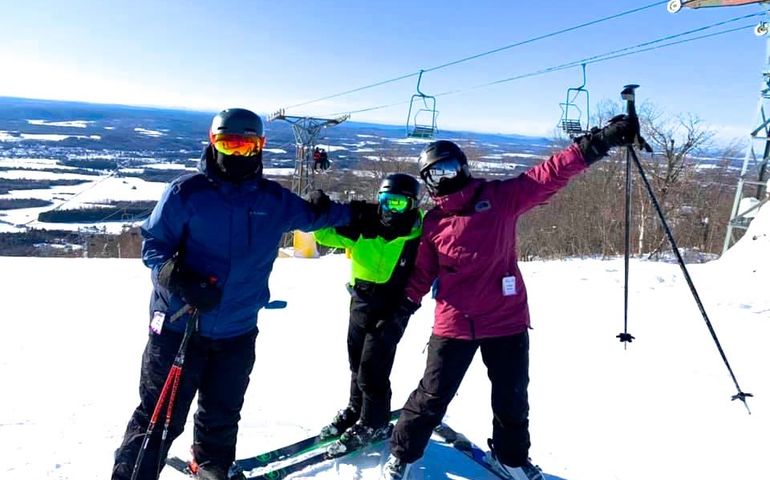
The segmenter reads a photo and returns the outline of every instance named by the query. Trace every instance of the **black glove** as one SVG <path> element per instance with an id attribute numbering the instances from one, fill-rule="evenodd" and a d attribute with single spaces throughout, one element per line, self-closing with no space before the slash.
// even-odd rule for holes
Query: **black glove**
<path id="1" fill-rule="evenodd" d="M 382 228 L 379 216 L 378 205 L 359 200 L 350 201 L 351 218 L 350 225 L 351 228 L 365 238 L 374 238 L 378 236 Z"/>
<path id="2" fill-rule="evenodd" d="M 575 141 L 579 147 L 587 164 L 592 164 L 605 156 L 610 148 L 618 146 L 631 145 L 639 135 L 640 131 L 639 121 L 637 117 L 631 117 L 625 114 L 621 114 L 611 118 L 602 129 L 595 127 L 587 134 L 576 138 Z"/>
<path id="3" fill-rule="evenodd" d="M 401 301 L 397 310 L 397 315 L 408 318 L 412 316 L 421 306 L 420 304 L 414 302 L 408 298 L 404 297 Z"/>
<path id="4" fill-rule="evenodd" d="M 400 338 L 403 334 L 410 318 L 420 306 L 420 305 L 404 297 L 400 302 L 393 313 L 392 317 L 388 315 L 387 319 L 381 319 L 377 321 L 373 331 L 377 332 L 384 332 L 387 330 L 396 335 Z"/>
<path id="5" fill-rule="evenodd" d="M 331 200 L 329 196 L 322 190 L 318 189 L 311 192 L 308 196 L 308 201 L 316 214 L 323 214 L 327 212 L 330 208 L 331 204 Z"/>
<path id="6" fill-rule="evenodd" d="M 212 310 L 218 306 L 221 300 L 222 292 L 217 286 L 215 278 L 207 278 L 185 268 L 174 258 L 164 263 L 161 267 L 158 276 L 158 284 L 178 296 L 186 303 L 202 312 L 206 312 Z"/>

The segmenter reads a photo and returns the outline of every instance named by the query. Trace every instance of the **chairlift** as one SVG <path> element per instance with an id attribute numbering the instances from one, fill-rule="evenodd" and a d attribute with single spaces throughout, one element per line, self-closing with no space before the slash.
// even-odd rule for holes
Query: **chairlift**
<path id="1" fill-rule="evenodd" d="M 562 117 L 560 123 L 561 128 L 571 139 L 588 131 L 588 124 L 590 117 L 590 104 L 589 91 L 585 88 L 586 82 L 586 78 L 585 63 L 581 64 L 583 80 L 581 86 L 568 88 L 565 102 L 559 103 L 562 110 Z M 585 102 L 583 111 L 576 101 L 583 95 Z M 585 128 L 582 121 L 584 110 L 585 112 Z"/>
<path id="2" fill-rule="evenodd" d="M 329 158 L 329 154 L 328 150 L 330 145 L 327 144 L 324 149 L 324 145 L 315 145 L 312 151 L 312 171 L 315 173 L 325 173 L 331 166 L 331 161 Z"/>
<path id="3" fill-rule="evenodd" d="M 407 137 L 423 139 L 433 139 L 437 131 L 436 121 L 437 115 L 436 108 L 436 101 L 435 97 L 424 94 L 420 89 L 420 83 L 424 70 L 420 70 L 417 85 L 417 93 L 412 95 L 407 119 L 406 131 Z M 413 109 L 415 113 L 413 117 L 412 114 Z"/>
<path id="4" fill-rule="evenodd" d="M 677 13 L 684 7 L 695 9 L 707 7 L 739 6 L 760 3 L 767 3 L 767 0 L 670 0 L 667 4 L 667 10 L 671 13 Z"/>

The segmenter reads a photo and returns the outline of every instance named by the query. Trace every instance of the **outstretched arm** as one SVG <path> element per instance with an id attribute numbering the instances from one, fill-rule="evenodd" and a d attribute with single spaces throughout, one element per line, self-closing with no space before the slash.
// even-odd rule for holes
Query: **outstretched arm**
<path id="1" fill-rule="evenodd" d="M 502 182 L 501 189 L 507 200 L 509 208 L 516 214 L 520 214 L 544 202 L 566 185 L 570 179 L 583 171 L 589 166 L 606 156 L 610 148 L 632 143 L 639 134 L 639 124 L 637 118 L 622 114 L 611 118 L 603 128 L 593 128 L 589 133 L 575 139 L 574 144 L 552 156 L 544 162 L 528 170 L 518 177 Z"/>

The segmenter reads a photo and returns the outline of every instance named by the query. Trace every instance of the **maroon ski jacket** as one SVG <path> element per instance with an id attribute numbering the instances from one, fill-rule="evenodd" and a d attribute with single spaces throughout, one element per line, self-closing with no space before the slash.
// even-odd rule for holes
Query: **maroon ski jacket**
<path id="1" fill-rule="evenodd" d="M 413 273 L 406 289 L 406 297 L 418 304 L 437 278 L 435 321 L 432 333 L 441 336 L 462 339 L 475 339 L 510 335 L 525 332 L 530 325 L 526 289 L 517 263 L 516 240 L 516 222 L 521 214 L 544 202 L 568 183 L 569 179 L 588 168 L 577 145 L 573 145 L 515 178 L 490 181 L 475 178 L 460 191 L 435 199 L 437 204 L 424 218 L 424 228 Z"/>

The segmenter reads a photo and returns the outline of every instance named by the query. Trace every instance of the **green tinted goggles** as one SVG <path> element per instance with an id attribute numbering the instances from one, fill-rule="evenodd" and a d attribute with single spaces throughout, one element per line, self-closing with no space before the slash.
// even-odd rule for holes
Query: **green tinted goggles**
<path id="1" fill-rule="evenodd" d="M 382 210 L 388 212 L 401 213 L 405 212 L 412 208 L 413 203 L 413 199 L 405 195 L 385 192 L 379 194 L 378 199 L 379 205 L 381 206 Z"/>

